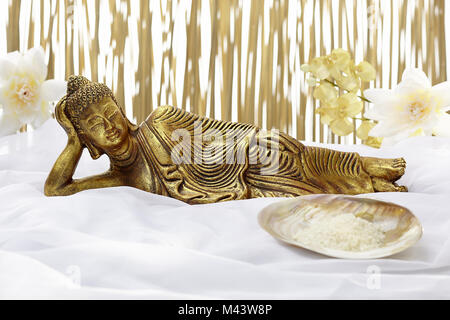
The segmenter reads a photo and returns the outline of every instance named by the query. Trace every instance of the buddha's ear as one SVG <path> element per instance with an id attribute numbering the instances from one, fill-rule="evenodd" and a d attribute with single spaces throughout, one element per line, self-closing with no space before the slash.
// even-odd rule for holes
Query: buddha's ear
<path id="1" fill-rule="evenodd" d="M 136 132 L 139 128 L 139 126 L 135 124 L 134 124 L 126 118 L 129 130 L 130 130 L 130 134 L 132 132 Z"/>
<path id="2" fill-rule="evenodd" d="M 139 126 L 135 124 L 134 124 L 129 120 L 124 111 L 120 106 L 119 108 L 120 110 L 127 123 L 128 127 L 130 130 L 130 132 L 136 132 L 139 128 Z"/>
<path id="3" fill-rule="evenodd" d="M 96 147 L 83 136 L 85 135 L 81 135 L 80 137 L 83 144 L 88 150 L 92 158 L 92 159 L 96 160 L 101 157 L 104 153 L 103 151 Z"/>
<path id="4" fill-rule="evenodd" d="M 92 158 L 92 159 L 96 160 L 102 156 L 103 154 L 103 152 L 99 149 L 88 142 L 89 143 L 85 143 L 85 145 L 89 152 Z"/>
<path id="5" fill-rule="evenodd" d="M 123 116 L 127 123 L 128 128 L 130 129 L 130 133 L 132 132 L 136 132 L 139 128 L 139 126 L 135 124 L 134 124 L 130 121 L 126 115 L 124 108 L 118 104 L 118 103 L 114 96 L 112 96 L 112 98 L 118 107 L 122 115 Z"/>

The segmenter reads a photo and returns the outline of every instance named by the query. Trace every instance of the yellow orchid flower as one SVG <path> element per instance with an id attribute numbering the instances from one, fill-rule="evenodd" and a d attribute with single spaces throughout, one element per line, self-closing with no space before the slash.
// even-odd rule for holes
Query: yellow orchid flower
<path id="1" fill-rule="evenodd" d="M 355 131 L 354 121 L 355 117 L 361 113 L 363 109 L 363 100 L 368 101 L 363 97 L 358 96 L 358 93 L 361 89 L 362 81 L 366 82 L 375 79 L 375 70 L 370 63 L 363 61 L 356 66 L 349 52 L 341 48 L 333 50 L 330 55 L 315 58 L 300 68 L 305 72 L 312 74 L 313 78 L 308 79 L 307 83 L 316 87 L 313 93 L 314 98 L 321 102 L 320 107 L 316 109 L 316 113 L 320 114 L 321 123 L 329 126 L 333 133 L 340 136 L 345 136 Z M 370 136 L 369 132 L 376 124 L 372 121 L 365 121 L 358 129 L 356 133 L 363 141 L 374 145 L 379 141 L 375 138 Z"/>
<path id="2" fill-rule="evenodd" d="M 356 66 L 355 70 L 356 74 L 362 81 L 367 82 L 374 80 L 375 80 L 376 76 L 376 71 L 374 67 L 369 63 L 365 61 L 362 62 Z"/>
<path id="3" fill-rule="evenodd" d="M 363 109 L 363 104 L 356 94 L 352 93 L 346 93 L 338 98 L 338 104 L 339 112 L 340 116 L 345 117 L 353 117 L 359 114 Z"/>
<path id="4" fill-rule="evenodd" d="M 353 132 L 354 128 L 352 118 L 360 113 L 363 109 L 363 104 L 361 100 L 353 93 L 348 93 L 341 96 L 337 99 L 337 109 L 336 116 L 335 120 L 331 121 L 330 126 L 331 130 L 337 135 L 341 136 L 345 136 Z"/>
<path id="5" fill-rule="evenodd" d="M 365 120 L 366 121 L 363 121 L 359 127 L 356 132 L 358 138 L 364 141 L 365 139 L 366 141 L 369 137 L 369 133 L 376 125 L 374 122 Z"/>
<path id="6" fill-rule="evenodd" d="M 305 64 L 301 66 L 301 70 L 305 72 L 311 72 L 314 76 L 316 78 L 320 80 L 326 79 L 330 76 L 329 65 L 329 64 L 326 57 L 317 57 L 312 60 L 309 64 Z"/>
<path id="7" fill-rule="evenodd" d="M 361 87 L 361 83 L 356 74 L 354 74 L 350 73 L 349 75 L 345 76 L 341 74 L 340 76 L 336 77 L 335 76 L 336 83 L 339 87 L 349 92 L 355 93 L 359 91 Z"/>
<path id="8" fill-rule="evenodd" d="M 351 56 L 349 52 L 343 49 L 339 48 L 340 49 L 334 49 L 330 55 L 330 59 L 335 66 L 341 71 L 347 71 L 352 61 L 351 60 Z"/>
<path id="9" fill-rule="evenodd" d="M 316 113 L 320 114 L 320 119 L 321 123 L 325 125 L 329 125 L 338 118 L 338 108 L 335 106 L 326 106 L 326 105 L 320 107 L 316 109 Z"/>
<path id="10" fill-rule="evenodd" d="M 321 81 L 320 85 L 314 90 L 313 96 L 314 98 L 319 100 L 323 103 L 329 105 L 334 103 L 338 98 L 338 90 L 331 84 L 325 81 Z"/>
<path id="11" fill-rule="evenodd" d="M 371 147 L 376 148 L 380 148 L 383 142 L 383 138 L 376 137 L 372 137 L 370 136 L 365 140 L 363 142 L 364 144 Z"/>

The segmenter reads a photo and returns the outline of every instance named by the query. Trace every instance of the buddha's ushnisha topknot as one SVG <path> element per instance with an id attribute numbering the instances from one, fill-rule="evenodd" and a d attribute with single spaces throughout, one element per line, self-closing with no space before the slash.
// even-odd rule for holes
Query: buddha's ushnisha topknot
<path id="1" fill-rule="evenodd" d="M 67 115 L 76 128 L 81 131 L 79 123 L 81 113 L 90 105 L 99 102 L 106 97 L 110 97 L 117 103 L 111 90 L 104 84 L 93 82 L 82 76 L 69 76 L 67 87 L 66 110 Z"/>
<path id="2" fill-rule="evenodd" d="M 82 76 L 77 76 L 71 75 L 68 80 L 67 93 L 68 96 L 70 96 L 75 92 L 79 90 L 80 88 L 88 85 L 90 81 L 86 78 Z"/>

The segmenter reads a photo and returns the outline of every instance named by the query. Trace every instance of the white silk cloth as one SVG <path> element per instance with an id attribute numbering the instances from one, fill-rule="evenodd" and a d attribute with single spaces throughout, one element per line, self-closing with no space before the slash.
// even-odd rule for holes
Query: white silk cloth
<path id="1" fill-rule="evenodd" d="M 450 298 L 450 139 L 431 137 L 412 138 L 397 145 L 376 150 L 363 146 L 325 146 L 344 151 L 358 152 L 363 156 L 404 157 L 409 165 L 400 183 L 411 189 L 409 193 L 378 193 L 375 197 L 408 207 L 420 220 L 424 228 L 423 238 L 412 248 L 386 259 L 353 261 L 333 259 L 280 243 L 259 227 L 256 216 L 262 208 L 281 199 L 277 197 L 192 206 L 176 200 L 126 187 L 86 191 L 70 197 L 49 198 L 44 196 L 43 187 L 47 175 L 66 142 L 66 135 L 53 119 L 37 131 L 0 138 L 0 298 L 113 299 L 343 299 Z M 76 171 L 78 177 L 99 173 L 109 168 L 106 156 L 94 162 L 85 152 Z"/>

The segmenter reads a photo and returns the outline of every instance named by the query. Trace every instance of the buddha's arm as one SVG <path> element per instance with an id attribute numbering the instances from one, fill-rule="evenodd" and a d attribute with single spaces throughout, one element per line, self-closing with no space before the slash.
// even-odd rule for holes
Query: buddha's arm
<path id="1" fill-rule="evenodd" d="M 62 196 L 71 195 L 84 190 L 109 187 L 120 186 L 124 184 L 118 172 L 110 171 L 100 175 L 74 180 L 73 177 L 75 170 L 81 157 L 83 148 L 79 140 L 77 139 L 69 139 L 68 144 L 55 163 L 49 175 L 45 184 L 44 191 L 47 196 Z"/>

